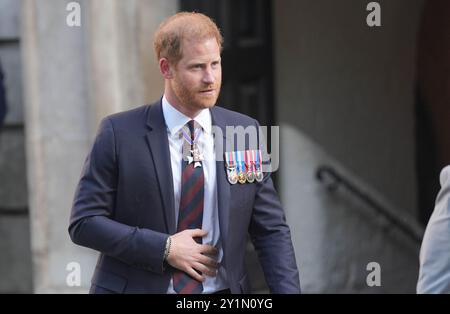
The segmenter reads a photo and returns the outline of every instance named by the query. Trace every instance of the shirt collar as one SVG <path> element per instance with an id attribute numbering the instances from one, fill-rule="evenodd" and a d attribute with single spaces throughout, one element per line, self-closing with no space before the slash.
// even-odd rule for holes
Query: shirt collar
<path id="1" fill-rule="evenodd" d="M 164 95 L 162 99 L 162 108 L 165 121 L 167 127 L 169 131 L 171 136 L 173 136 L 179 132 L 180 130 L 191 118 L 185 115 L 172 106 Z M 209 109 L 203 109 L 194 119 L 202 128 L 207 134 L 211 133 L 212 124 L 211 119 L 211 115 Z"/>

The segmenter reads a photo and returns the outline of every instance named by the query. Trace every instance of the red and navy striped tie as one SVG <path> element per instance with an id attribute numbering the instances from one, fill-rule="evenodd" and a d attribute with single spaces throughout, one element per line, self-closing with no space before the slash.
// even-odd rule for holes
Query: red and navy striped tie
<path id="1" fill-rule="evenodd" d="M 182 161 L 182 173 L 181 194 L 178 220 L 177 233 L 187 229 L 191 229 L 202 228 L 203 211 L 204 203 L 204 175 L 202 167 L 194 167 L 195 162 L 188 163 L 185 157 Z M 173 286 L 175 291 L 180 294 L 195 294 L 202 293 L 203 289 L 202 283 L 196 280 L 184 272 L 176 270 L 173 275 Z M 191 139 L 191 144 L 187 146 L 192 150 L 193 146 L 195 130 L 194 120 L 190 120 L 187 124 Z M 202 243 L 202 238 L 196 238 L 196 243 Z"/>

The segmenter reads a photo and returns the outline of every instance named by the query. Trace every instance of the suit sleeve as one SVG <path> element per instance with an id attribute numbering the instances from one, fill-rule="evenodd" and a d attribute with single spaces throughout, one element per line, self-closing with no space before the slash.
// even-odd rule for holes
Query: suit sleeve
<path id="1" fill-rule="evenodd" d="M 436 200 L 436 204 L 425 231 L 420 251 L 420 265 L 419 276 L 417 286 L 417 293 L 450 293 L 450 198 L 450 166 L 448 166 L 441 172 L 441 190 L 438 195 Z"/>
<path id="2" fill-rule="evenodd" d="M 76 190 L 70 219 L 69 232 L 72 241 L 76 244 L 90 248 L 116 258 L 130 265 L 158 273 L 163 273 L 163 258 L 165 245 L 168 235 L 150 230 L 126 225 L 113 220 L 114 214 L 118 172 L 113 124 L 107 117 L 102 122 L 90 153 L 86 159 L 78 186 Z"/>
<path id="3" fill-rule="evenodd" d="M 266 281 L 272 293 L 300 293 L 300 286 L 299 273 L 297 268 L 295 255 L 291 239 L 290 230 L 286 222 L 285 215 L 272 181 L 270 173 L 265 173 L 263 181 L 257 184 L 257 188 L 249 231 L 251 238 L 256 250 L 265 275 Z"/>

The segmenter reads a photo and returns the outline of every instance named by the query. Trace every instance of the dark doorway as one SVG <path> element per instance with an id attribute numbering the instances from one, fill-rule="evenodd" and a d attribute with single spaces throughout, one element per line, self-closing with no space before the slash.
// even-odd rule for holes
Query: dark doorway
<path id="1" fill-rule="evenodd" d="M 223 83 L 219 104 L 226 108 L 246 114 L 256 119 L 263 125 L 274 125 L 273 57 L 272 50 L 271 0 L 242 0 L 238 1 L 220 0 L 180 0 L 180 10 L 185 11 L 194 11 L 204 13 L 213 19 L 221 30 L 224 37 L 224 47 L 222 55 Z"/>
<path id="2" fill-rule="evenodd" d="M 180 10 L 184 11 L 204 13 L 213 19 L 221 29 L 224 40 L 222 56 L 222 66 L 223 78 L 221 95 L 218 102 L 220 106 L 248 115 L 258 120 L 260 124 L 268 126 L 275 125 L 274 106 L 273 67 L 272 28 L 272 2 L 268 0 L 241 0 L 237 1 L 223 0 L 180 0 Z M 253 291 L 261 293 L 268 291 L 256 253 L 250 244 L 247 254 L 247 266 Z M 269 151 L 271 151 L 269 140 Z M 276 186 L 276 177 L 274 181 Z"/>
<path id="3" fill-rule="evenodd" d="M 421 94 L 419 88 L 417 88 L 415 110 L 416 126 L 415 130 L 416 136 L 416 160 L 417 184 L 418 193 L 417 195 L 419 208 L 418 217 L 419 222 L 424 226 L 426 226 L 433 210 L 435 200 L 440 188 L 439 181 L 439 172 L 441 167 L 438 163 L 436 144 L 436 140 L 434 134 L 433 125 L 434 119 Z"/>
<path id="4" fill-rule="evenodd" d="M 416 111 L 417 155 L 419 212 L 419 219 L 425 225 L 433 211 L 435 199 L 440 189 L 439 172 L 446 166 L 450 164 L 450 95 L 449 90 L 450 70 L 450 38 L 449 34 L 450 22 L 448 15 L 450 8 L 450 1 L 427 1 L 424 5 L 421 27 L 419 33 L 418 56 L 418 81 Z"/>

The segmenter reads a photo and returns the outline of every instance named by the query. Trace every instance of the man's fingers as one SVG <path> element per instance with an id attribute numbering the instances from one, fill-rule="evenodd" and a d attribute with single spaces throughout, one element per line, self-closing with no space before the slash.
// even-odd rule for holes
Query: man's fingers
<path id="1" fill-rule="evenodd" d="M 194 268 L 199 271 L 203 274 L 204 274 L 211 277 L 215 277 L 217 274 L 216 268 L 210 268 L 206 266 L 205 265 L 198 262 L 197 261 L 194 265 Z"/>
<path id="2" fill-rule="evenodd" d="M 210 268 L 218 269 L 218 263 L 213 259 L 207 256 L 203 255 L 200 254 L 197 258 L 200 263 Z"/>
<path id="3" fill-rule="evenodd" d="M 214 256 L 215 256 L 219 253 L 218 249 L 210 245 L 208 245 L 204 244 L 206 245 L 201 245 L 200 252 L 203 254 Z"/>
<path id="4" fill-rule="evenodd" d="M 200 229 L 192 229 L 191 231 L 190 229 L 191 236 L 194 237 L 202 237 L 207 235 L 208 231 Z"/>
<path id="5" fill-rule="evenodd" d="M 203 282 L 205 280 L 203 276 L 202 276 L 192 268 L 190 266 L 186 271 L 186 273 L 196 280 L 200 282 Z"/>

